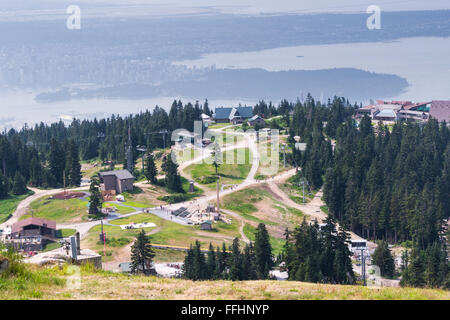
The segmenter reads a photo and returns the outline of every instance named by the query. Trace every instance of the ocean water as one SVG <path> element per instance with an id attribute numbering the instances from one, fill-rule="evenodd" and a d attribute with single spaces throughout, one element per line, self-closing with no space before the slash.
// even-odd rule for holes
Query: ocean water
<path id="1" fill-rule="evenodd" d="M 186 97 L 163 97 L 148 99 L 130 100 L 132 99 L 99 99 L 71 100 L 46 103 L 39 103 L 34 100 L 36 92 L 21 90 L 8 90 L 0 92 L 1 99 L 0 104 L 0 130 L 14 128 L 19 129 L 25 124 L 32 126 L 41 122 L 48 123 L 56 122 L 61 120 L 68 124 L 73 118 L 84 119 L 104 118 L 113 114 L 125 115 L 138 113 L 147 110 L 152 110 L 156 105 L 168 111 L 170 108 L 174 99 L 180 100 L 184 103 L 190 102 L 194 104 L 197 99 L 202 105 L 205 100 Z M 240 104 L 253 105 L 256 101 L 241 99 L 239 100 L 208 100 L 209 107 L 212 108 L 223 106 L 236 106 Z"/>
<path id="2" fill-rule="evenodd" d="M 218 68 L 244 69 L 249 68 L 260 68 L 270 71 L 303 70 L 314 70 L 338 68 L 355 68 L 371 72 L 393 74 L 406 78 L 410 85 L 405 92 L 391 98 L 417 101 L 440 100 L 450 99 L 450 47 L 450 38 L 426 37 L 400 39 L 395 41 L 383 42 L 296 46 L 249 52 L 208 54 L 197 60 L 179 61 L 175 64 L 185 65 L 191 68 L 198 68 L 214 66 Z"/>

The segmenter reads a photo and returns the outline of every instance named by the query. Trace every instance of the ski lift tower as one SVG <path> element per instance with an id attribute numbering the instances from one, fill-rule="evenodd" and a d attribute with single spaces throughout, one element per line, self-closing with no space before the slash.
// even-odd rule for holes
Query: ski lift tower
<path id="1" fill-rule="evenodd" d="M 144 167 L 145 153 L 147 152 L 147 148 L 146 146 L 142 146 L 138 145 L 136 148 L 137 151 L 142 152 L 142 170 L 144 173 Z"/>
<path id="2" fill-rule="evenodd" d="M 132 173 L 134 168 L 133 162 L 133 152 L 132 148 L 131 131 L 131 127 L 129 127 L 128 132 L 128 140 L 126 148 L 126 152 L 127 170 L 131 173 Z"/>

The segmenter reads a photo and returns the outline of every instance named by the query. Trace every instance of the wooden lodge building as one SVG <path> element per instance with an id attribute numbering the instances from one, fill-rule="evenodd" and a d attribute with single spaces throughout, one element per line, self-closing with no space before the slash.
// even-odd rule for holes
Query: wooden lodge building
<path id="1" fill-rule="evenodd" d="M 13 244 L 17 249 L 21 249 L 25 251 L 39 251 L 43 249 L 45 245 L 51 242 L 55 242 L 57 237 L 56 222 L 49 220 L 32 217 L 18 222 L 12 225 L 10 238 L 8 242 Z"/>
<path id="2" fill-rule="evenodd" d="M 133 191 L 135 177 L 127 170 L 119 170 L 117 171 L 99 172 L 99 176 L 103 185 L 103 191 L 109 191 L 114 190 L 118 194 L 128 191 Z"/>

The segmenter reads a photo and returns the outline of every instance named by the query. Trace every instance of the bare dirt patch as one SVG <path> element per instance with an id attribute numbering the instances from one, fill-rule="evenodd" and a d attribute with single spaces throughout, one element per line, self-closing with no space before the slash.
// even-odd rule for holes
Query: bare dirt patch
<path id="1" fill-rule="evenodd" d="M 62 192 L 54 195 L 52 196 L 54 199 L 61 200 L 65 200 L 72 199 L 81 198 L 85 196 L 85 193 L 83 192 L 73 192 L 65 191 L 67 192 Z"/>
<path id="2" fill-rule="evenodd" d="M 283 199 L 268 186 L 269 185 L 265 183 L 258 186 L 258 188 L 266 191 L 270 193 L 270 194 L 275 200 L 282 201 Z"/>

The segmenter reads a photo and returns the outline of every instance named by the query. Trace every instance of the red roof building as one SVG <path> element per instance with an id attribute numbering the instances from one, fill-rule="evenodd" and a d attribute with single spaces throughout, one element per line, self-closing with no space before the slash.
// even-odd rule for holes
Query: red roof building
<path id="1" fill-rule="evenodd" d="M 49 220 L 38 218 L 33 217 L 18 222 L 12 225 L 11 235 L 13 239 L 15 238 L 35 236 L 46 236 L 52 238 L 56 238 L 56 222 Z"/>
<path id="2" fill-rule="evenodd" d="M 440 122 L 445 121 L 450 124 L 450 101 L 432 101 L 430 109 L 430 116 L 436 119 Z"/>

